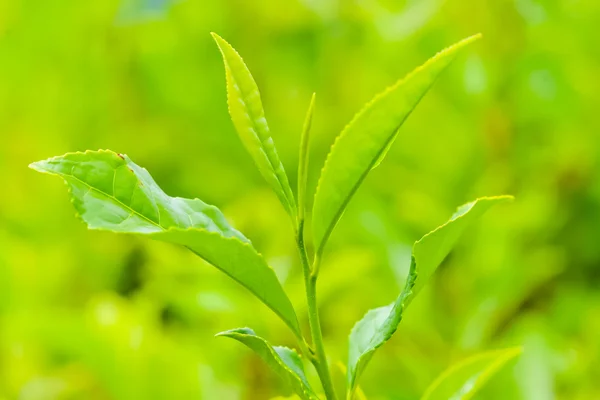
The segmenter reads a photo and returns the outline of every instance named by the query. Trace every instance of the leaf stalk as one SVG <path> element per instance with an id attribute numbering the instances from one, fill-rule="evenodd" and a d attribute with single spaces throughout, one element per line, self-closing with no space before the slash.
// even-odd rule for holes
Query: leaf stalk
<path id="1" fill-rule="evenodd" d="M 304 240 L 304 220 L 300 220 L 297 235 L 297 245 L 301 259 L 304 277 L 308 311 L 308 315 L 313 349 L 315 353 L 311 360 L 319 376 L 327 400 L 337 400 L 337 396 L 333 384 L 325 351 L 317 303 L 317 296 L 316 291 L 317 277 L 314 273 L 314 268 L 311 268 Z"/>

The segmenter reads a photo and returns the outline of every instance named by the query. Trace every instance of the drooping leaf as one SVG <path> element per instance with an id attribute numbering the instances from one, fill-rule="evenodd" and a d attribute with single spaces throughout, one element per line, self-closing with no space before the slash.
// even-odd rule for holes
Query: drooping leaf
<path id="1" fill-rule="evenodd" d="M 313 391 L 305 375 L 304 367 L 299 355 L 293 350 L 286 347 L 271 346 L 266 340 L 256 335 L 252 329 L 246 328 L 240 328 L 219 333 L 217 336 L 225 336 L 239 341 L 255 351 L 269 366 L 300 398 L 307 400 L 319 400 Z"/>
<path id="2" fill-rule="evenodd" d="M 420 400 L 468 400 L 472 398 L 483 385 L 507 363 L 519 355 L 523 350 L 519 347 L 485 352 L 472 356 L 449 368 L 434 381 L 425 392 Z"/>
<path id="3" fill-rule="evenodd" d="M 512 199 L 511 195 L 481 198 L 460 207 L 447 222 L 424 236 L 414 244 L 412 254 L 410 270 L 404 288 L 393 304 L 371 310 L 353 327 L 349 340 L 348 381 L 348 389 L 350 393 L 354 391 L 358 380 L 377 348 L 383 345 L 394 333 L 403 316 L 403 311 L 426 283 L 436 269 L 452 249 L 465 229 L 494 205 Z"/>
<path id="4" fill-rule="evenodd" d="M 313 93 L 305 119 L 301 136 L 299 161 L 298 170 L 298 216 L 299 221 L 303 221 L 306 210 L 306 190 L 308 174 L 309 152 L 310 136 L 310 132 L 312 124 L 312 119 L 314 110 L 314 106 L 316 94 Z"/>
<path id="5" fill-rule="evenodd" d="M 40 172 L 61 176 L 69 187 L 72 201 L 81 219 L 92 229 L 143 235 L 159 240 L 185 246 L 205 260 L 218 268 L 247 288 L 278 315 L 301 338 L 301 334 L 296 315 L 292 305 L 273 271 L 244 235 L 230 226 L 219 209 L 200 200 L 171 197 L 164 193 L 147 171 L 134 163 L 125 155 L 103 150 L 72 153 L 31 164 L 31 168 Z"/>
<path id="6" fill-rule="evenodd" d="M 278 155 L 268 126 L 258 88 L 249 70 L 241 57 L 233 47 L 217 34 L 211 33 L 221 52 L 225 67 L 229 113 L 236 129 L 245 147 L 252 157 L 262 175 L 277 195 L 287 212 L 292 218 L 296 218 L 296 203 L 286 173 Z"/>
<path id="7" fill-rule="evenodd" d="M 477 39 L 479 34 L 463 40 L 439 53 L 401 80 L 378 95 L 361 110 L 343 130 L 334 143 L 328 155 L 319 180 L 315 197 L 313 213 L 313 234 L 317 254 L 321 253 L 331 233 L 352 197 L 367 175 L 369 171 L 378 165 L 396 137 L 399 129 L 442 71 L 450 64 L 458 50 Z"/>

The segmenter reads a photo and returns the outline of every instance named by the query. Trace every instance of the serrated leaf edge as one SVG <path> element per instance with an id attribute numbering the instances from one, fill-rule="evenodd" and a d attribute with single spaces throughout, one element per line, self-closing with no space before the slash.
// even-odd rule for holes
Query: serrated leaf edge
<path id="1" fill-rule="evenodd" d="M 331 146 L 321 171 L 315 192 L 315 201 L 321 189 L 324 172 L 328 167 L 333 150 L 340 139 L 346 135 L 349 129 L 355 122 L 359 118 L 378 101 L 410 79 L 419 72 L 427 67 L 445 54 L 451 52 L 455 49 L 466 45 L 481 38 L 482 34 L 475 34 L 460 41 L 438 52 L 424 63 L 414 69 L 406 75 L 376 95 L 360 109 L 344 127 L 340 134 L 336 138 Z M 381 154 L 389 148 L 392 142 L 397 136 L 398 127 L 394 131 L 367 168 L 363 173 L 336 214 L 332 224 L 327 229 L 317 248 L 317 253 L 322 253 L 324 246 L 344 211 L 347 205 L 370 171 L 382 161 Z M 437 81 L 437 77 L 431 82 L 430 87 Z M 423 96 L 429 91 L 427 89 Z M 413 112 L 411 110 L 408 116 Z"/>
<path id="2" fill-rule="evenodd" d="M 152 236 L 156 236 L 170 232 L 185 232 L 192 231 L 205 233 L 213 236 L 217 236 L 222 240 L 227 240 L 236 241 L 243 246 L 247 247 L 252 251 L 263 261 L 265 266 L 277 277 L 275 270 L 271 267 L 262 254 L 254 247 L 249 239 L 245 242 L 236 237 L 228 237 L 224 236 L 219 233 L 196 227 L 182 228 L 175 227 L 165 228 L 139 213 L 135 213 L 162 230 L 161 232 L 143 233 L 115 231 L 106 228 L 98 227 L 90 227 L 74 206 L 76 219 L 83 223 L 88 230 L 104 232 L 108 232 L 119 235 L 134 235 L 145 236 L 155 240 Z M 92 150 L 65 153 L 61 156 L 56 156 L 29 164 L 29 168 L 41 173 L 61 178 L 67 189 L 70 203 L 74 205 L 75 197 L 72 193 L 72 189 L 67 180 L 59 173 L 46 170 L 42 168 L 38 168 L 36 164 L 47 161 L 58 160 L 71 155 L 86 155 L 98 153 L 106 153 L 115 155 L 121 157 L 126 155 L 106 149 L 100 149 L 96 151 Z M 270 305 L 260 299 L 271 310 L 284 321 L 297 337 L 301 337 L 298 319 L 294 309 L 294 315 L 296 318 L 296 327 L 292 326 L 283 315 Z M 216 264 L 186 246 L 180 246 L 186 248 L 206 262 L 213 266 L 242 286 L 249 290 L 247 286 Z M 100 192 L 108 197 L 114 198 L 104 192 Z M 189 200 L 202 200 L 195 197 Z"/>
<path id="3" fill-rule="evenodd" d="M 287 204 L 283 206 L 292 218 L 296 218 L 296 210 L 297 206 L 289 183 L 289 179 L 281 161 L 278 156 L 278 160 L 284 172 L 285 182 L 281 182 L 280 178 L 276 172 L 276 167 L 271 159 L 263 148 L 264 144 L 263 140 L 257 135 L 257 139 L 261 145 L 259 149 L 267 160 L 271 169 L 271 173 L 275 180 L 278 184 L 282 194 L 285 199 Z M 243 58 L 235 48 L 226 40 L 219 35 L 211 31 L 211 34 L 217 45 L 222 56 L 226 71 L 226 82 L 227 80 L 227 75 L 233 76 L 231 69 L 226 56 L 219 42 L 222 41 L 227 45 L 242 62 L 243 66 L 247 69 L 250 76 L 252 76 Z M 227 106 L 229 115 L 232 115 L 231 109 L 229 88 L 226 83 Z M 262 104 L 262 100 L 260 97 L 260 92 L 257 90 L 259 94 L 259 99 L 264 114 L 264 107 Z M 285 188 L 284 183 L 289 187 L 289 191 Z M 239 99 L 246 105 L 247 105 L 244 99 Z"/>

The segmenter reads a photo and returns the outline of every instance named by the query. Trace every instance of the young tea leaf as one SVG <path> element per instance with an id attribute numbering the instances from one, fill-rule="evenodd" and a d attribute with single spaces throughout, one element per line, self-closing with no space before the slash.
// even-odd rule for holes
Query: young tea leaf
<path id="1" fill-rule="evenodd" d="M 223 332 L 216 335 L 232 338 L 239 341 L 255 351 L 269 366 L 301 399 L 308 400 L 318 400 L 318 398 L 312 389 L 305 375 L 304 367 L 299 355 L 294 350 L 284 347 L 273 347 L 264 339 L 256 335 L 254 331 L 248 328 L 240 328 Z"/>
<path id="2" fill-rule="evenodd" d="M 313 93 L 306 116 L 301 137 L 299 162 L 298 171 L 298 217 L 299 221 L 304 221 L 304 217 L 306 210 L 306 190 L 308 174 L 309 152 L 310 136 L 310 132 L 312 124 L 312 119 L 314 110 L 314 106 L 316 94 Z"/>
<path id="3" fill-rule="evenodd" d="M 31 168 L 40 172 L 61 176 L 69 187 L 72 201 L 81 219 L 92 229 L 143 235 L 159 240 L 185 246 L 247 288 L 278 315 L 300 339 L 301 335 L 297 318 L 292 305 L 273 271 L 244 235 L 230 226 L 219 209 L 200 200 L 171 197 L 164 193 L 147 171 L 134 163 L 125 155 L 103 150 L 72 153 L 31 164 Z"/>
<path id="4" fill-rule="evenodd" d="M 452 249 L 465 229 L 494 205 L 512 199 L 511 195 L 481 198 L 459 207 L 456 213 L 444 224 L 424 236 L 413 245 L 411 264 L 408 277 L 403 290 L 395 302 L 390 305 L 371 310 L 353 327 L 349 340 L 348 379 L 349 398 L 354 392 L 358 380 L 377 348 L 383 345 L 392 336 L 401 320 L 404 310 L 425 284 L 438 266 Z"/>
<path id="5" fill-rule="evenodd" d="M 396 137 L 399 129 L 442 71 L 449 65 L 458 51 L 480 37 L 476 35 L 463 40 L 439 53 L 404 78 L 377 96 L 363 108 L 343 130 L 334 143 L 328 155 L 319 180 L 315 197 L 313 213 L 313 234 L 317 254 L 321 253 L 331 233 L 352 197 L 367 175 L 369 171 L 378 165 Z"/>
<path id="6" fill-rule="evenodd" d="M 274 191 L 290 216 L 294 219 L 296 218 L 296 203 L 286 173 L 277 153 L 265 116 L 258 88 L 249 70 L 241 57 L 233 47 L 217 34 L 211 33 L 221 52 L 225 67 L 229 113 L 236 129 L 246 149 L 250 153 L 262 175 Z"/>
<path id="7" fill-rule="evenodd" d="M 451 367 L 439 376 L 426 391 L 420 400 L 468 400 L 472 398 L 482 386 L 508 362 L 521 354 L 522 350 L 520 347 L 485 352 L 473 356 Z"/>

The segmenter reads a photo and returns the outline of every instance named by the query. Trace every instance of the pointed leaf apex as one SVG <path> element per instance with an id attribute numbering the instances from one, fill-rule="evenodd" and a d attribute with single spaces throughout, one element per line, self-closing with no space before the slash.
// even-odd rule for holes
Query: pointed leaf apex
<path id="1" fill-rule="evenodd" d="M 472 42 L 480 39 L 483 38 L 483 34 L 479 32 L 475 34 L 464 39 L 465 42 Z"/>
<path id="2" fill-rule="evenodd" d="M 214 335 L 216 337 L 229 337 L 234 336 L 238 334 L 251 335 L 256 335 L 256 333 L 250 328 L 245 327 L 247 328 L 238 328 L 232 329 L 225 331 L 220 332 Z"/>

